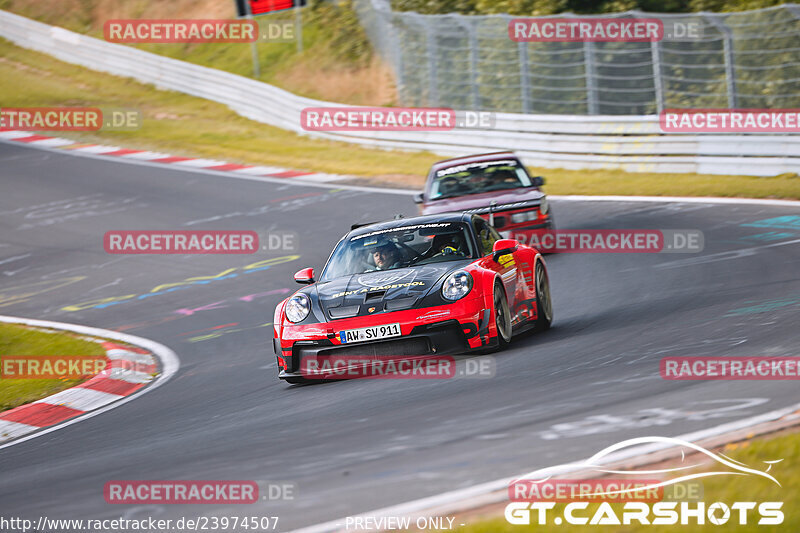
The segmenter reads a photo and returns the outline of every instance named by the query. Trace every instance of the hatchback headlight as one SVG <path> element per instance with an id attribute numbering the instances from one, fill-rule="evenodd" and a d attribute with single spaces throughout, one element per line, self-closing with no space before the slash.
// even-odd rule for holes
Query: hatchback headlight
<path id="1" fill-rule="evenodd" d="M 542 215 L 546 215 L 549 210 L 549 203 L 546 196 L 541 197 L 540 210 Z"/>
<path id="2" fill-rule="evenodd" d="M 444 282 L 441 291 L 444 298 L 450 301 L 455 301 L 461 299 L 469 293 L 473 285 L 473 278 L 467 271 L 459 270 L 449 275 Z"/>
<path id="3" fill-rule="evenodd" d="M 297 323 L 303 321 L 308 315 L 310 311 L 310 300 L 305 294 L 301 293 L 291 297 L 287 303 L 285 309 L 285 313 L 288 320 L 293 323 Z"/>

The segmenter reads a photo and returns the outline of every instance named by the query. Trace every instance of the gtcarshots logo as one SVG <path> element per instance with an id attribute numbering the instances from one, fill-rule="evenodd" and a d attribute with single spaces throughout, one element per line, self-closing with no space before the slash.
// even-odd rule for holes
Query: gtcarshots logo
<path id="1" fill-rule="evenodd" d="M 508 497 L 513 501 L 506 506 L 504 516 L 507 522 L 517 525 L 564 525 L 642 525 L 707 524 L 720 525 L 730 523 L 739 524 L 778 525 L 784 523 L 783 502 L 736 501 L 732 502 L 681 501 L 674 490 L 669 496 L 675 501 L 668 501 L 666 488 L 710 476 L 747 476 L 760 477 L 779 486 L 779 482 L 768 472 L 777 461 L 766 461 L 767 467 L 763 472 L 689 442 L 674 438 L 658 437 L 645 437 L 624 441 L 606 448 L 583 462 L 547 468 L 533 472 L 511 482 Z M 674 468 L 637 471 L 614 468 L 610 466 L 615 460 L 615 452 L 644 445 L 658 449 L 678 447 L 681 453 L 680 465 Z M 556 476 L 575 471 L 590 472 L 596 477 L 612 473 L 616 479 L 558 480 Z M 694 470 L 707 465 L 709 458 L 716 462 L 713 472 Z M 677 476 L 669 479 L 653 479 L 654 474 L 663 476 L 673 474 Z M 562 509 L 556 510 L 557 504 L 567 502 Z M 600 503 L 590 509 L 590 503 Z"/>

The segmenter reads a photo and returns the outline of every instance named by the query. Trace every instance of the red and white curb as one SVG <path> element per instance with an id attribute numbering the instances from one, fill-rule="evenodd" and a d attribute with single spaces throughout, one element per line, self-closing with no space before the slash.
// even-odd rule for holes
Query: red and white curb
<path id="1" fill-rule="evenodd" d="M 79 385 L 34 402 L 0 413 L 0 449 L 66 426 L 116 407 L 161 385 L 177 372 L 180 362 L 172 350 L 154 341 L 117 332 L 77 325 L 5 316 L 0 316 L 0 322 L 17 324 L 72 332 L 88 336 L 101 343 L 106 352 L 107 364 L 103 371 Z M 125 342 L 112 342 L 107 339 Z"/>
<path id="2" fill-rule="evenodd" d="M 173 166 L 221 172 L 231 172 L 250 176 L 280 179 L 288 179 L 301 182 L 326 183 L 350 178 L 350 176 L 302 171 L 271 166 L 259 166 L 238 164 L 217 160 L 174 156 L 169 154 L 157 152 L 124 148 L 113 146 L 95 144 L 79 143 L 69 139 L 36 134 L 28 131 L 14 130 L 0 131 L 0 138 L 39 147 L 56 149 L 97 156 L 119 158 Z"/>
<path id="3" fill-rule="evenodd" d="M 35 134 L 31 132 L 15 130 L 0 130 L 0 141 L 21 143 L 44 150 L 62 151 L 74 155 L 95 158 L 113 158 L 120 162 L 160 166 L 165 165 L 177 170 L 217 173 L 241 179 L 276 182 L 292 182 L 297 185 L 325 187 L 327 183 L 343 180 L 353 180 L 355 176 L 308 172 L 276 167 L 243 165 L 214 160 L 173 156 L 163 153 L 93 144 L 77 143 L 73 140 Z M 768 205 L 769 206 L 800 207 L 800 201 L 756 198 L 643 196 L 631 196 L 547 195 L 551 200 L 583 202 L 608 201 L 615 202 L 646 202 L 661 203 L 670 202 L 714 204 Z M 420 190 L 345 184 L 338 184 L 337 188 L 394 195 L 411 196 Z"/>

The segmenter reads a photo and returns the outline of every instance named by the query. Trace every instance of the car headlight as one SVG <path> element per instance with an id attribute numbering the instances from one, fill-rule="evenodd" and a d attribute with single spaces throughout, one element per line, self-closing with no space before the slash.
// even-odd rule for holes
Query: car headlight
<path id="1" fill-rule="evenodd" d="M 444 298 L 450 301 L 455 301 L 461 299 L 469 293 L 473 285 L 473 278 L 467 271 L 459 270 L 449 275 L 443 283 L 441 291 Z"/>
<path id="2" fill-rule="evenodd" d="M 300 293 L 291 297 L 287 303 L 285 309 L 285 313 L 288 320 L 293 323 L 298 323 L 305 319 L 308 315 L 310 311 L 310 299 L 304 294 Z"/>
<path id="3" fill-rule="evenodd" d="M 534 209 L 534 210 L 511 214 L 511 219 L 512 223 L 519 223 L 536 220 L 539 216 L 538 211 Z"/>
<path id="4" fill-rule="evenodd" d="M 549 210 L 549 203 L 546 196 L 542 196 L 540 206 L 540 211 L 542 215 L 546 215 Z"/>
<path id="5" fill-rule="evenodd" d="M 525 222 L 528 218 L 527 219 L 527 214 L 526 212 L 523 212 L 519 213 L 515 213 L 510 216 L 512 223 L 518 223 Z"/>

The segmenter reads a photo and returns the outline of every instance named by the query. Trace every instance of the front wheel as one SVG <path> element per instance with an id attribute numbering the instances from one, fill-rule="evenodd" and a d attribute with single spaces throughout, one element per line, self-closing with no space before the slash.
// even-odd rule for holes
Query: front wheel
<path id="1" fill-rule="evenodd" d="M 543 264 L 537 260 L 535 270 L 535 286 L 537 302 L 537 317 L 534 328 L 535 331 L 544 331 L 550 328 L 553 315 L 551 298 L 549 286 L 549 280 Z"/>
<path id="2" fill-rule="evenodd" d="M 506 347 L 511 340 L 512 334 L 512 328 L 510 311 L 507 298 L 504 290 L 501 284 L 496 282 L 494 292 L 494 309 L 495 323 L 497 332 L 498 346 L 501 349 Z"/>

